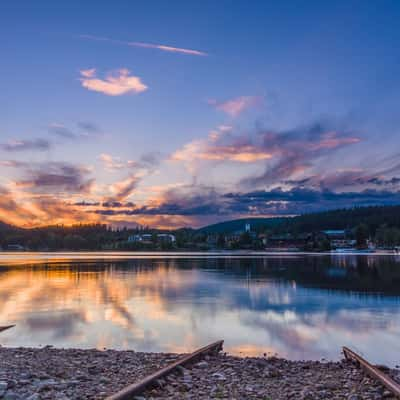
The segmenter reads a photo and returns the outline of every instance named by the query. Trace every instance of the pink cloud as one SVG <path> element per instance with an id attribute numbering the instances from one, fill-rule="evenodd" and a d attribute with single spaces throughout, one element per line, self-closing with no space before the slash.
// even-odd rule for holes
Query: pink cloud
<path id="1" fill-rule="evenodd" d="M 209 104 L 214 106 L 217 110 L 222 111 L 229 115 L 233 117 L 237 117 L 238 116 L 247 109 L 255 107 L 261 104 L 264 99 L 260 96 L 241 96 L 239 97 L 222 102 L 218 102 L 217 100 L 213 99 L 209 100 Z"/>
<path id="2" fill-rule="evenodd" d="M 141 166 L 136 162 L 132 160 L 124 161 L 122 160 L 118 157 L 114 157 L 109 154 L 105 153 L 101 153 L 98 158 L 103 164 L 105 168 L 106 169 L 111 171 L 114 170 L 119 170 L 131 168 Z"/>
<path id="3" fill-rule="evenodd" d="M 252 141 L 245 138 L 240 138 L 235 140 L 226 134 L 230 132 L 231 126 L 228 130 L 226 126 L 222 126 L 217 129 L 210 132 L 207 138 L 195 140 L 186 144 L 171 155 L 171 160 L 176 161 L 182 161 L 191 162 L 196 160 L 211 161 L 230 161 L 244 163 L 250 163 L 270 159 L 273 155 L 269 150 L 252 143 Z"/>
<path id="4" fill-rule="evenodd" d="M 139 77 L 131 75 L 129 69 L 120 69 L 106 75 L 105 79 L 96 78 L 96 69 L 93 69 L 80 70 L 81 77 L 80 80 L 83 87 L 89 90 L 99 92 L 111 96 L 118 96 L 131 93 L 140 93 L 145 91 L 149 88 L 143 83 Z"/>

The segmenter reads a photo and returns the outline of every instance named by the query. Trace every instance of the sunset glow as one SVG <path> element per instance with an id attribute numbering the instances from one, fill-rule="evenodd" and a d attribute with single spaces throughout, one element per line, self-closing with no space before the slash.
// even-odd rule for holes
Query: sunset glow
<path id="1" fill-rule="evenodd" d="M 396 204 L 400 202 L 399 119 L 397 94 L 399 85 L 397 58 L 399 31 L 392 18 L 400 12 L 396 4 L 376 10 L 372 5 L 361 4 L 357 13 L 346 2 L 330 7 L 310 2 L 302 12 L 273 3 L 209 2 L 196 10 L 188 4 L 160 2 L 156 13 L 150 4 L 125 4 L 119 8 L 103 2 L 94 6 L 75 2 L 6 2 L 1 7 L 0 30 L 4 40 L 1 45 L 0 162 L 0 221 L 25 227 L 98 222 L 118 226 L 147 225 L 160 228 L 197 227 L 219 221 L 244 217 L 289 216 L 328 209 L 370 205 Z M 341 26 L 335 34 L 328 26 Z"/>

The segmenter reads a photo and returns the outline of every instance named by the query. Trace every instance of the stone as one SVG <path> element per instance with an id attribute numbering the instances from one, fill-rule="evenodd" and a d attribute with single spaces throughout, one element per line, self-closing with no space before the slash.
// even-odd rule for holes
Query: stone
<path id="1" fill-rule="evenodd" d="M 194 365 L 198 368 L 203 369 L 209 368 L 207 367 L 209 366 L 208 362 L 204 361 L 202 361 Z"/>

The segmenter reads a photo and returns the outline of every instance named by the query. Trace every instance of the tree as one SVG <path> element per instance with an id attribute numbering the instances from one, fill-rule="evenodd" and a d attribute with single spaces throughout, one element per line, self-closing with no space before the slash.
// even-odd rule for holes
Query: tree
<path id="1" fill-rule="evenodd" d="M 369 237 L 369 229 L 367 225 L 363 223 L 360 223 L 355 229 L 355 235 L 357 246 L 358 247 L 365 247 L 366 245 L 366 243 Z"/>
<path id="2" fill-rule="evenodd" d="M 223 234 L 219 234 L 217 238 L 217 247 L 222 248 L 224 248 L 226 244 L 225 241 L 225 235 Z"/>

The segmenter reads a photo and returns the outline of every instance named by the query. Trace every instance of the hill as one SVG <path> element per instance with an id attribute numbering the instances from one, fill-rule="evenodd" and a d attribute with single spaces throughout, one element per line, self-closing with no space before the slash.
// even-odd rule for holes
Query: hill
<path id="1" fill-rule="evenodd" d="M 251 229 L 255 231 L 267 229 L 271 229 L 282 223 L 286 218 L 242 218 L 244 219 L 239 219 L 227 221 L 222 222 L 206 226 L 198 229 L 197 232 L 201 233 L 212 234 L 230 233 L 235 231 L 244 230 L 245 225 L 248 223 L 251 225 Z"/>
<path id="2" fill-rule="evenodd" d="M 16 228 L 15 226 L 5 223 L 1 221 L 0 222 L 0 232 L 5 232 L 14 231 L 19 228 Z"/>
<path id="3" fill-rule="evenodd" d="M 305 214 L 292 218 L 284 219 L 277 229 L 280 232 L 313 232 L 328 229 L 351 229 L 360 224 L 367 225 L 370 233 L 373 235 L 380 226 L 385 225 L 392 227 L 400 228 L 400 205 L 394 206 L 378 206 L 358 207 L 347 209 L 341 209 L 316 213 L 310 214 Z"/>
<path id="4" fill-rule="evenodd" d="M 380 226 L 385 225 L 392 227 L 400 228 L 400 205 L 394 206 L 378 206 L 358 207 L 346 209 L 340 209 L 315 213 L 305 214 L 294 217 L 278 218 L 247 218 L 227 221 L 202 227 L 196 232 L 210 234 L 231 233 L 239 230 L 243 230 L 246 223 L 251 223 L 251 230 L 258 231 L 267 229 L 272 230 L 277 233 L 289 232 L 294 233 L 315 232 L 327 229 L 352 229 L 360 224 L 364 224 L 368 226 L 370 233 L 374 234 Z"/>

